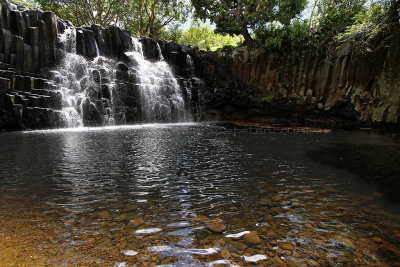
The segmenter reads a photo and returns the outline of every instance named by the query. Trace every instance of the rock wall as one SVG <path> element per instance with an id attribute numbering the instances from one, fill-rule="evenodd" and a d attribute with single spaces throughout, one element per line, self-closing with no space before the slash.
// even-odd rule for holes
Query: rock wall
<path id="1" fill-rule="evenodd" d="M 57 127 L 59 123 L 59 111 L 61 107 L 61 95 L 55 91 L 55 86 L 41 74 L 41 70 L 50 68 L 55 65 L 57 54 L 56 44 L 57 38 L 57 24 L 60 22 L 52 12 L 43 12 L 39 10 L 31 10 L 0 0 L 0 7 L 0 120 L 0 129 L 11 130 L 17 130 L 22 128 L 22 120 L 34 128 L 51 127 Z"/>
<path id="2" fill-rule="evenodd" d="M 285 60 L 272 53 L 268 53 L 263 49 L 249 51 L 246 47 L 242 47 L 230 53 L 214 53 L 199 51 L 192 51 L 196 64 L 197 74 L 203 79 L 207 86 L 207 90 L 202 94 L 206 96 L 206 108 L 208 117 L 224 120 L 249 120 L 260 121 L 270 118 L 281 118 L 298 122 L 309 120 L 355 125 L 377 126 L 381 125 L 398 127 L 400 114 L 400 48 L 400 36 L 394 33 L 391 37 L 391 46 L 378 53 L 371 53 L 363 56 L 355 55 L 349 47 L 339 49 L 334 57 L 329 60 L 321 56 L 306 55 L 294 64 L 290 64 Z"/>
<path id="3" fill-rule="evenodd" d="M 267 53 L 263 48 L 251 51 L 244 47 L 226 53 L 201 51 L 195 48 L 168 41 L 157 41 L 143 37 L 139 39 L 143 46 L 143 54 L 149 60 L 155 61 L 163 59 L 171 65 L 179 82 L 185 102 L 196 120 L 239 120 L 259 122 L 281 122 L 302 123 L 314 122 L 340 127 L 348 125 L 381 126 L 399 126 L 400 108 L 400 37 L 397 30 L 393 32 L 390 47 L 363 56 L 355 55 L 349 47 L 339 49 L 334 57 L 328 60 L 324 57 L 309 54 L 293 63 L 273 53 Z M 0 130 L 13 130 L 63 127 L 63 100 L 57 81 L 60 77 L 54 71 L 60 63 L 66 50 L 66 43 L 59 39 L 68 28 L 76 29 L 76 53 L 91 60 L 100 55 L 116 60 L 115 73 L 117 88 L 113 92 L 120 103 L 116 113 L 116 123 L 140 123 L 140 112 L 134 74 L 130 69 L 126 52 L 132 49 L 131 33 L 114 26 L 103 28 L 97 25 L 76 28 L 71 23 L 58 18 L 51 12 L 32 10 L 0 0 Z M 88 104 L 85 125 L 95 125 L 103 123 L 96 111 L 104 98 L 111 97 L 111 92 L 102 90 L 93 94 L 92 105 Z"/>
<path id="4" fill-rule="evenodd" d="M 395 31 L 390 38 L 390 46 L 377 52 L 372 52 L 366 55 L 357 54 L 348 47 L 339 49 L 333 58 L 328 59 L 324 56 L 307 55 L 293 63 L 272 53 L 268 53 L 262 48 L 250 52 L 246 47 L 239 48 L 230 53 L 215 53 L 200 51 L 192 51 L 198 76 L 202 78 L 207 88 L 204 93 L 208 117 L 221 120 L 272 121 L 276 119 L 297 122 L 313 121 L 334 124 L 340 127 L 344 125 L 355 126 L 381 126 L 398 127 L 400 115 L 400 48 L 400 40 L 399 31 Z"/>

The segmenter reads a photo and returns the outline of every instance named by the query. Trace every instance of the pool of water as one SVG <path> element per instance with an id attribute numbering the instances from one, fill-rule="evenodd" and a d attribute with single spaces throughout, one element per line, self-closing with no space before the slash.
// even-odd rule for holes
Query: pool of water
<path id="1" fill-rule="evenodd" d="M 400 143 L 396 137 L 372 132 L 352 132 L 279 134 L 231 131 L 225 126 L 213 124 L 155 124 L 147 125 L 101 128 L 86 128 L 0 134 L 0 261 L 6 265 L 46 265 L 55 266 L 84 265 L 115 266 L 247 266 L 251 264 L 266 266 L 300 266 L 353 265 L 391 266 L 400 265 L 400 235 L 399 178 Z"/>

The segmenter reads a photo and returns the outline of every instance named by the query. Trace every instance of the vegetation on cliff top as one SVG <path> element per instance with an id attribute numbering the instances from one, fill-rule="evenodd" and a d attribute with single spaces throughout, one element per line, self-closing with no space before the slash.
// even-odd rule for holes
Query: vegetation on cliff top
<path id="1" fill-rule="evenodd" d="M 225 47 L 231 48 L 244 44 L 253 47 L 262 47 L 282 55 L 297 58 L 307 51 L 311 51 L 329 56 L 334 53 L 338 47 L 350 45 L 359 53 L 367 53 L 383 47 L 387 44 L 387 37 L 400 28 L 400 1 L 392 0 L 279 0 L 224 0 L 220 1 L 204 0 L 64 0 L 11 0 L 14 2 L 28 6 L 37 6 L 45 10 L 51 10 L 64 19 L 69 20 L 78 26 L 92 24 L 99 24 L 103 26 L 115 25 L 131 30 L 132 34 L 175 41 L 179 43 L 192 45 L 204 50 L 216 50 Z M 195 16 L 190 27 L 182 28 L 181 25 Z M 206 19 L 213 24 L 205 23 Z"/>
<path id="2" fill-rule="evenodd" d="M 210 25 L 199 20 L 194 20 L 192 24 L 189 29 L 183 30 L 175 29 L 175 31 L 171 31 L 167 32 L 160 36 L 162 38 L 174 41 L 181 44 L 194 45 L 198 47 L 203 50 L 207 50 L 214 51 L 219 50 L 225 47 L 229 47 L 233 48 L 238 46 L 243 43 L 244 39 L 241 35 L 232 35 L 226 34 L 224 35 L 215 33 L 214 29 Z"/>
<path id="3" fill-rule="evenodd" d="M 216 26 L 216 31 L 225 34 L 241 34 L 244 38 L 247 44 L 253 44 L 253 38 L 251 34 L 258 30 L 263 28 L 271 23 L 279 23 L 283 25 L 289 25 L 292 19 L 299 17 L 301 12 L 303 11 L 307 3 L 307 0 L 225 0 L 221 1 L 207 0 L 192 0 L 196 16 L 202 19 L 210 19 Z"/>
<path id="4" fill-rule="evenodd" d="M 399 24 L 399 2 L 393 1 L 382 1 L 369 3 L 365 0 L 316 0 L 313 5 L 311 14 L 309 19 L 303 20 L 295 20 L 288 26 L 272 24 L 255 32 L 258 45 L 263 46 L 271 51 L 277 51 L 283 54 L 301 54 L 302 51 L 307 51 L 311 50 L 316 53 L 324 54 L 329 57 L 338 47 L 350 45 L 359 53 L 367 53 L 385 46 L 385 39 L 397 29 Z"/>

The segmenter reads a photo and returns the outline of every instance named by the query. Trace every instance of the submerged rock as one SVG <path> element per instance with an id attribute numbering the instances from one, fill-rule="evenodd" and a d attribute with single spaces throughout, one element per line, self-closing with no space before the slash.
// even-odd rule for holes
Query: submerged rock
<path id="1" fill-rule="evenodd" d="M 286 250 L 293 250 L 294 248 L 294 246 L 293 245 L 289 243 L 286 243 L 282 245 L 282 248 Z"/>
<path id="2" fill-rule="evenodd" d="M 262 242 L 257 232 L 255 231 L 251 231 L 251 232 L 244 235 L 243 237 L 244 241 L 250 244 L 258 244 L 262 243 Z"/>
<path id="3" fill-rule="evenodd" d="M 206 222 L 206 228 L 214 232 L 219 233 L 223 232 L 226 228 L 226 226 L 222 220 L 220 219 L 217 219 L 213 220 Z"/>
<path id="4" fill-rule="evenodd" d="M 340 246 L 348 248 L 346 249 L 355 250 L 357 248 L 355 244 L 350 240 L 346 238 L 342 237 L 338 237 L 340 236 L 337 237 L 333 240 L 334 242 L 335 243 L 339 245 Z"/>
<path id="5" fill-rule="evenodd" d="M 225 248 L 224 247 L 221 251 L 221 256 L 226 259 L 229 259 L 231 256 L 230 252 Z"/>

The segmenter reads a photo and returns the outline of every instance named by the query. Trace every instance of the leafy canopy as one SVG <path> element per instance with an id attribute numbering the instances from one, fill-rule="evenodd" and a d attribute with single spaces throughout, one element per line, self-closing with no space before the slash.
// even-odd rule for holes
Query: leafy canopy
<path id="1" fill-rule="evenodd" d="M 216 30 L 218 33 L 231 34 L 242 34 L 247 43 L 253 43 L 253 40 L 251 36 L 257 29 L 265 27 L 269 23 L 274 22 L 278 22 L 284 25 L 289 25 L 292 19 L 298 16 L 304 9 L 307 3 L 307 0 L 220 0 L 216 1 L 212 0 L 192 0 L 192 3 L 195 9 L 195 15 L 202 20 L 208 19 L 216 25 Z"/>
<path id="2" fill-rule="evenodd" d="M 179 0 L 36 0 L 42 9 L 54 11 L 60 17 L 64 19 L 69 20 L 74 24 L 78 26 L 85 25 L 98 24 L 103 26 L 116 25 L 131 30 L 134 34 L 156 38 L 165 26 L 173 22 L 183 22 L 187 17 L 190 11 L 191 5 L 185 1 Z"/>
<path id="3" fill-rule="evenodd" d="M 118 23 L 120 19 L 120 13 L 127 4 L 129 0 L 36 0 L 42 9 L 52 11 L 62 18 L 71 21 L 75 25 L 80 26 L 85 25 L 98 24 L 104 26 Z"/>
<path id="4" fill-rule="evenodd" d="M 132 31 L 138 35 L 149 36 L 156 39 L 162 33 L 166 26 L 173 24 L 182 23 L 186 20 L 189 15 L 191 8 L 190 3 L 180 0 L 129 0 L 129 3 L 124 8 L 122 12 L 123 22 L 121 26 Z"/>
<path id="5" fill-rule="evenodd" d="M 182 44 L 188 44 L 197 46 L 201 49 L 214 51 L 223 47 L 231 46 L 235 48 L 238 44 L 243 42 L 243 37 L 234 35 L 233 36 L 226 34 L 227 35 L 216 34 L 212 28 L 208 24 L 198 21 L 194 21 L 190 28 L 187 30 L 182 32 L 182 34 L 178 42 Z"/>

